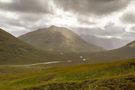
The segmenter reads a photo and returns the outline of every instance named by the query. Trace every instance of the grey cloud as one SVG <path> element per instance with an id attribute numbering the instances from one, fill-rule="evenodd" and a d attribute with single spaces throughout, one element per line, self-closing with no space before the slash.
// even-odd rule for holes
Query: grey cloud
<path id="1" fill-rule="evenodd" d="M 80 34 L 95 35 L 106 36 L 118 36 L 125 32 L 125 29 L 124 28 L 120 26 L 116 26 L 112 24 L 110 24 L 106 26 L 104 27 L 106 28 L 102 29 L 97 27 L 93 28 L 80 28 L 74 31 L 77 33 Z"/>
<path id="2" fill-rule="evenodd" d="M 13 0 L 13 2 L 11 3 L 4 3 L 0 2 L 0 9 L 10 11 L 14 11 L 28 13 L 40 13 L 49 12 L 48 7 L 47 0 Z M 44 2 L 44 6 L 40 4 L 42 3 L 39 1 L 44 1 L 43 4 Z"/>
<path id="3" fill-rule="evenodd" d="M 81 17 L 81 16 L 77 18 L 78 22 L 81 24 L 91 25 L 95 25 L 97 23 L 93 21 L 90 21 L 86 18 L 88 17 L 82 18 Z"/>
<path id="4" fill-rule="evenodd" d="M 0 0 L 0 11 L 2 11 L 3 15 L 0 15 L 0 26 L 7 27 L 7 26 L 20 27 L 29 28 L 29 25 L 31 28 L 34 24 L 35 23 L 39 20 L 43 18 L 42 17 L 46 14 L 51 14 L 49 10 L 49 5 L 48 0 L 13 0 L 13 2 L 7 3 L 2 3 Z M 19 18 L 16 19 L 12 18 L 14 16 L 10 17 L 7 17 L 6 11 L 7 12 L 15 13 Z M 4 15 L 5 12 L 5 17 Z M 27 32 L 27 29 L 26 30 Z"/>
<path id="5" fill-rule="evenodd" d="M 120 19 L 123 23 L 134 24 L 135 22 L 135 14 L 131 13 L 127 13 L 123 15 Z"/>
<path id="6" fill-rule="evenodd" d="M 70 10 L 83 14 L 88 14 L 103 15 L 107 14 L 123 9 L 127 6 L 130 1 L 131 0 L 54 0 L 54 3 L 55 1 L 57 5 L 61 7 L 64 7 L 65 10 Z"/>
<path id="7" fill-rule="evenodd" d="M 132 27 L 130 28 L 135 31 L 135 26 L 134 26 Z"/>
<path id="8" fill-rule="evenodd" d="M 42 18 L 41 17 L 37 17 L 41 15 L 36 16 L 38 15 L 32 14 L 22 14 L 18 16 L 20 17 L 18 19 L 8 18 L 7 18 L 5 14 L 5 17 L 0 15 L 0 21 L 1 19 L 0 24 L 0 26 L 4 24 L 7 25 L 15 26 L 20 27 L 27 27 L 30 23 L 31 25 L 35 22 L 39 20 L 38 19 Z"/>
<path id="9" fill-rule="evenodd" d="M 43 16 L 44 18 L 44 14 L 21 14 L 20 18 L 24 21 L 33 22 L 40 20 Z"/>
<path id="10" fill-rule="evenodd" d="M 133 33 L 135 34 L 135 26 L 132 26 L 128 31 L 128 32 Z"/>

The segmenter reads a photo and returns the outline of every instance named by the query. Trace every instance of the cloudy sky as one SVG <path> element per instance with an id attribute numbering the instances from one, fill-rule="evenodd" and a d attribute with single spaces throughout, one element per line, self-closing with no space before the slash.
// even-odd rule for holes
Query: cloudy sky
<path id="1" fill-rule="evenodd" d="M 76 30 L 81 28 L 82 30 L 85 29 L 89 30 L 90 28 L 90 33 L 98 37 L 106 38 L 110 39 L 111 38 L 119 38 L 124 39 L 130 41 L 135 40 L 135 0 L 0 0 L 0 27 L 11 33 L 16 36 L 26 33 L 39 28 L 47 27 L 53 25 L 65 27 Z M 98 30 L 96 29 L 94 28 L 98 28 Z"/>

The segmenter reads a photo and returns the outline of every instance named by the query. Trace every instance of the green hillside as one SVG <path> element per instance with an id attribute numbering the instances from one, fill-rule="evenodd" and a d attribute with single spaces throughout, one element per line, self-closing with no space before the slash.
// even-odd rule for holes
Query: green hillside
<path id="1" fill-rule="evenodd" d="M 80 55 L 81 55 L 88 59 L 90 63 L 91 62 L 96 63 L 97 61 L 97 63 L 101 62 L 104 63 L 102 62 L 115 61 L 120 60 L 131 59 L 135 58 L 135 41 L 132 42 L 125 46 L 118 49 L 116 49 L 108 51 L 99 52 L 95 53 L 80 53 Z"/>
<path id="2" fill-rule="evenodd" d="M 21 41 L 10 34 L 6 32 L 1 29 L 0 30 L 0 64 L 2 65 L 7 64 L 5 65 L 10 64 L 10 65 L 13 64 L 29 64 L 34 63 L 45 62 L 50 61 L 49 57 L 50 59 L 51 57 L 51 61 L 56 60 L 57 60 L 57 58 L 53 58 L 53 57 L 57 57 L 57 56 L 46 53 L 40 50 L 38 50 L 33 47 L 32 46 Z"/>
<path id="3" fill-rule="evenodd" d="M 135 59 L 132 60 L 122 61 L 112 63 L 104 64 L 88 64 L 72 66 L 57 66 L 48 68 L 48 66 L 44 65 L 33 66 L 28 68 L 29 67 L 19 67 L 1 66 L 0 69 L 0 89 L 3 90 L 134 90 L 135 88 Z"/>
<path id="4" fill-rule="evenodd" d="M 44 51 L 60 52 L 64 53 L 71 52 L 79 53 L 80 52 L 94 52 L 103 51 L 103 49 L 94 45 L 90 44 L 87 43 L 83 40 L 76 34 L 70 30 L 66 28 L 61 27 L 51 26 L 52 27 L 42 29 L 28 33 L 19 37 L 22 40 L 30 44 L 39 49 L 46 50 Z"/>

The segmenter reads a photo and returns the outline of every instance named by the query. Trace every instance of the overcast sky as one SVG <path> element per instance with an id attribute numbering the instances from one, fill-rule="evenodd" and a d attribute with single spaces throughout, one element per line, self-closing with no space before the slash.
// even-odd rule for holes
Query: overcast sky
<path id="1" fill-rule="evenodd" d="M 0 27 L 11 33 L 16 36 L 20 35 L 39 28 L 47 27 L 53 25 L 65 27 L 68 27 L 72 29 L 78 29 L 82 28 L 82 30 L 85 29 L 91 30 L 91 34 L 93 34 L 98 37 L 106 38 L 110 39 L 111 38 L 118 38 L 125 39 L 130 41 L 135 40 L 135 0 L 0 0 Z M 106 31 L 110 33 L 105 33 Z M 98 28 L 98 30 L 96 29 L 94 28 Z M 92 31 L 93 28 L 94 31 Z M 104 32 L 105 34 L 102 33 Z"/>

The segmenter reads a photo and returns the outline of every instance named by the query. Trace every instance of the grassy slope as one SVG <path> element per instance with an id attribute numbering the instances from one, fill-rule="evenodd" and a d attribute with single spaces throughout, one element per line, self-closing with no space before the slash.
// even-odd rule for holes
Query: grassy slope
<path id="1" fill-rule="evenodd" d="M 24 64 L 44 62 L 56 60 L 56 61 L 60 59 L 54 54 L 54 55 L 44 52 L 40 50 L 35 49 L 35 48 L 30 45 L 23 42 L 13 36 L 6 32 L 1 29 L 0 30 L 0 65 L 8 64 L 12 65 L 10 64 Z"/>
<path id="2" fill-rule="evenodd" d="M 0 67 L 0 90 L 95 90 L 134 90 L 135 88 L 135 60 L 127 60 L 129 61 L 118 62 L 106 64 L 96 64 L 92 65 L 92 64 L 72 66 L 67 66 L 47 68 L 47 66 L 42 66 L 24 67 L 17 67 L 19 68 L 13 67 Z"/>
<path id="3" fill-rule="evenodd" d="M 135 47 L 129 47 L 127 46 L 117 49 L 109 51 L 102 52 L 100 53 L 101 52 L 97 53 L 85 53 L 79 54 L 85 57 L 86 58 L 88 58 L 89 62 L 94 62 L 92 63 L 98 62 L 96 63 L 103 62 L 114 61 L 118 60 L 122 60 L 135 58 Z"/>

